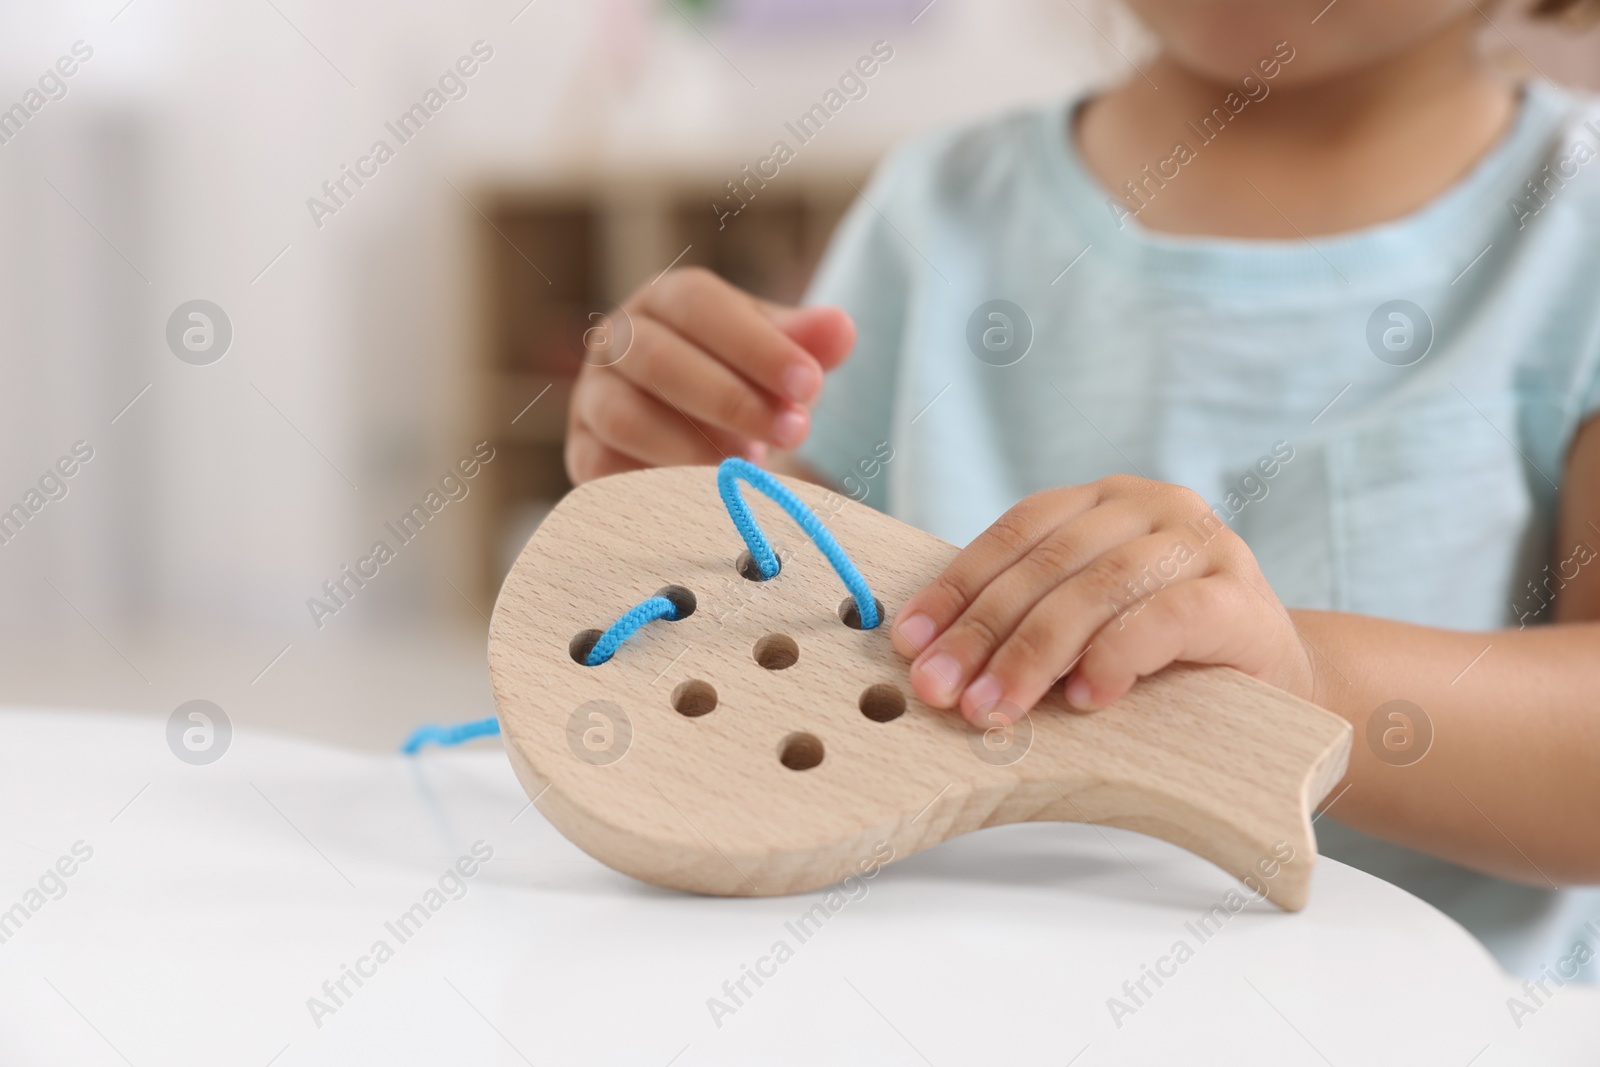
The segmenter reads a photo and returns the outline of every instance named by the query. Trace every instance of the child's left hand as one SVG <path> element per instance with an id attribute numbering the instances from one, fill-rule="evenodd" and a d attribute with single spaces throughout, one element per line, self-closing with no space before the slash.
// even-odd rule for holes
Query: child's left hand
<path id="1" fill-rule="evenodd" d="M 934 707 L 958 706 L 965 717 L 982 727 L 1021 717 L 1067 672 L 1067 701 L 1080 711 L 1100 708 L 1122 697 L 1138 678 L 1178 661 L 1231 666 L 1309 700 L 1315 687 L 1311 651 L 1266 581 L 1246 544 L 1215 516 L 1201 496 L 1183 487 L 1118 474 L 1093 483 L 1041 492 L 1020 502 L 971 543 L 934 582 L 903 605 L 890 631 L 898 652 L 915 660 L 909 674 L 918 697 Z"/>

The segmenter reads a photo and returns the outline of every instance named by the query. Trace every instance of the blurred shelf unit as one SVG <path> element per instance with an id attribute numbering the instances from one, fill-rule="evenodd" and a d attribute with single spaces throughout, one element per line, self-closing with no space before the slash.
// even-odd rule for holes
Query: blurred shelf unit
<path id="1" fill-rule="evenodd" d="M 870 171 L 870 160 L 854 166 L 782 173 L 746 199 L 737 214 L 724 214 L 741 203 L 728 192 L 728 174 L 668 173 L 628 180 L 574 177 L 523 184 L 494 184 L 474 198 L 487 217 L 477 223 L 477 254 L 482 265 L 482 333 L 484 384 L 480 429 L 502 456 L 482 542 L 492 594 L 533 528 L 570 486 L 562 463 L 567 408 L 587 326 L 672 265 L 707 267 L 738 287 L 775 301 L 796 302 L 803 292 L 835 226 Z"/>

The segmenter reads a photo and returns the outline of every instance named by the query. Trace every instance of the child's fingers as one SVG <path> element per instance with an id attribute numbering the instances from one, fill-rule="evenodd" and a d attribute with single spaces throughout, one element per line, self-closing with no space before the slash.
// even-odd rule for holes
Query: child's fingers
<path id="1" fill-rule="evenodd" d="M 1065 684 L 1068 703 L 1077 710 L 1088 711 L 1103 707 L 1124 696 L 1139 678 L 1153 674 L 1174 662 L 1223 663 L 1248 670 L 1255 665 L 1250 642 L 1256 631 L 1254 593 L 1241 588 L 1237 580 L 1218 574 L 1179 583 L 1158 590 L 1136 614 L 1112 620 L 1092 637 L 1089 647 Z"/>
<path id="2" fill-rule="evenodd" d="M 619 376 L 602 374 L 574 396 L 574 415 L 576 423 L 611 451 L 646 465 L 715 465 L 728 455 L 747 455 L 748 443 L 742 438 L 715 427 L 696 424 L 689 417 Z"/>
<path id="3" fill-rule="evenodd" d="M 1033 609 L 1060 584 L 1118 546 L 1150 533 L 1149 514 L 1126 502 L 1115 502 L 1091 509 L 1057 527 L 1026 554 L 992 580 L 953 622 L 921 651 L 912 669 L 913 686 L 933 706 L 953 706 L 965 685 Z M 895 643 L 905 642 L 903 633 Z"/>
<path id="4" fill-rule="evenodd" d="M 781 448 L 793 448 L 803 442 L 809 431 L 809 416 L 805 409 L 780 400 L 764 392 L 665 324 L 642 318 L 636 321 L 634 351 L 615 368 L 642 390 L 698 422 L 721 429 L 739 437 L 763 441 Z"/>
<path id="5" fill-rule="evenodd" d="M 806 349 L 820 364 L 824 370 L 831 370 L 840 365 L 853 349 L 856 337 L 855 325 L 843 308 L 830 306 L 789 307 L 759 300 L 758 304 L 786 335 Z"/>
<path id="6" fill-rule="evenodd" d="M 821 389 L 823 372 L 821 365 L 801 344 L 786 334 L 749 296 L 707 270 L 692 268 L 674 271 L 643 291 L 642 301 L 644 309 L 686 339 L 776 398 L 792 404 L 809 404 Z"/>
<path id="7" fill-rule="evenodd" d="M 1114 627 L 1117 618 L 1135 598 L 1129 591 L 1129 583 L 1147 576 L 1170 549 L 1172 534 L 1159 532 L 1128 541 L 1099 556 L 1093 563 L 1062 583 L 1035 605 L 1010 633 L 997 642 L 978 675 L 964 688 L 959 702 L 963 714 L 972 719 L 998 700 L 1001 713 L 1016 716 L 1031 708 L 1074 663 L 1109 619 Z"/>
<path id="8" fill-rule="evenodd" d="M 1017 504 L 964 548 L 933 583 L 911 597 L 900 609 L 891 628 L 891 639 L 901 654 L 910 659 L 919 655 L 975 601 L 989 584 L 1015 564 L 1064 521 L 1089 510 L 1096 502 L 1095 490 L 1085 485 L 1032 495 Z"/>

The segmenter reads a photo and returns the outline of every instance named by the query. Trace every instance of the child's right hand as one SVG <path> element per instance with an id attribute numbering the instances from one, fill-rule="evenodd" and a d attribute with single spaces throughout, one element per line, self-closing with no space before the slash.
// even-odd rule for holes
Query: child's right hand
<path id="1" fill-rule="evenodd" d="M 564 462 L 574 483 L 649 466 L 718 463 L 728 455 L 763 461 L 769 445 L 786 450 L 796 448 L 810 432 L 809 406 L 820 392 L 824 373 L 839 365 L 854 346 L 855 326 L 841 309 L 830 307 L 791 308 L 769 303 L 737 289 L 703 268 L 677 269 L 635 292 L 621 307 L 632 321 L 633 338 L 622 359 L 608 366 L 584 365 L 578 376 L 570 407 Z"/>

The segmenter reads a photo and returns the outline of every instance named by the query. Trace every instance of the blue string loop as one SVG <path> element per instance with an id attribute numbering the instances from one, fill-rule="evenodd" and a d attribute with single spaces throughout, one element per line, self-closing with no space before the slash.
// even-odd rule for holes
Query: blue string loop
<path id="1" fill-rule="evenodd" d="M 880 622 L 877 606 L 866 580 L 819 518 L 791 491 L 768 472 L 743 459 L 728 458 L 718 467 L 718 490 L 733 522 L 748 548 L 764 580 L 773 578 L 779 571 L 778 560 L 741 494 L 737 482 L 742 480 L 780 505 L 812 540 L 838 574 L 857 605 L 863 630 L 875 629 Z"/>

